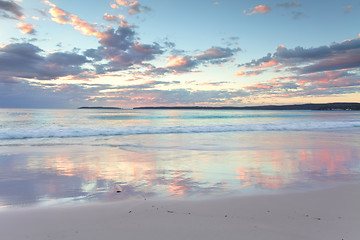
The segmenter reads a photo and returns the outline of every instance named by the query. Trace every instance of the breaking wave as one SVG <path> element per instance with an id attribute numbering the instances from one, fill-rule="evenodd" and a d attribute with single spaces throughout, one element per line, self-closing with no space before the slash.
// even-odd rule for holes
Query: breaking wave
<path id="1" fill-rule="evenodd" d="M 106 127 L 65 127 L 21 128 L 16 128 L 0 129 L 0 139 L 4 140 L 9 139 L 45 138 L 64 138 L 83 137 L 106 136 L 131 135 L 146 134 L 165 134 L 188 133 L 202 133 L 225 132 L 261 131 L 290 131 L 313 130 L 339 129 L 360 127 L 360 121 L 354 121 L 342 122 L 330 121 L 326 122 L 322 121 L 300 121 L 302 122 L 282 123 L 242 124 L 195 126 L 150 126 Z"/>

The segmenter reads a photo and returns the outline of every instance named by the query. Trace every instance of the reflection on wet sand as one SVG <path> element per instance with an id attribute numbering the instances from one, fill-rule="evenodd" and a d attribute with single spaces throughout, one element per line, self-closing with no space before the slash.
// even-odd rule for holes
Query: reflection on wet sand
<path id="1" fill-rule="evenodd" d="M 261 189 L 284 189 L 304 185 L 310 185 L 316 181 L 346 181 L 359 176 L 359 149 L 350 145 L 343 146 L 333 143 L 322 146 L 311 147 L 311 142 L 306 145 L 302 143 L 290 148 L 274 143 L 269 143 L 263 148 L 248 148 L 240 147 L 236 150 L 238 142 L 233 141 L 235 146 L 230 146 L 221 151 L 212 151 L 207 148 L 212 145 L 203 143 L 206 149 L 178 148 L 171 147 L 162 149 L 144 148 L 138 150 L 130 148 L 126 149 L 112 146 L 88 146 L 84 145 L 35 147 L 21 149 L 16 155 L 13 148 L 1 149 L 0 156 L 0 205 L 5 206 L 15 204 L 36 204 L 40 201 L 58 200 L 65 199 L 71 203 L 75 201 L 104 200 L 151 197 L 174 198 L 213 196 L 219 196 L 230 193 L 246 193 L 246 189 L 254 188 Z M 189 139 L 181 139 L 186 135 L 177 135 L 175 139 L 167 139 L 170 146 L 176 146 L 176 142 L 183 142 Z M 121 193 L 116 193 L 116 185 L 121 186 Z M 287 142 L 281 139 L 282 145 Z M 142 142 L 148 145 L 153 142 Z"/>

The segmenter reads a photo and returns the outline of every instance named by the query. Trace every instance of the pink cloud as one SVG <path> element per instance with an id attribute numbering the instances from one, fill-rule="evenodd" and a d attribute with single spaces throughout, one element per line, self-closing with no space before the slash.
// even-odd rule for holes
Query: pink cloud
<path id="1" fill-rule="evenodd" d="M 125 20 L 125 16 L 120 14 L 118 15 L 110 15 L 106 13 L 105 13 L 103 17 L 104 20 L 111 22 L 115 22 L 119 24 L 119 26 L 124 28 L 126 27 L 130 27 L 130 24 Z"/>
<path id="2" fill-rule="evenodd" d="M 242 70 L 236 73 L 235 74 L 235 75 L 240 77 L 249 76 L 256 76 L 262 73 L 267 70 L 267 68 L 273 67 L 279 64 L 278 61 L 274 60 L 275 59 L 270 59 L 270 60 L 262 62 L 256 63 L 254 63 L 254 66 L 244 67 L 243 66 Z M 249 70 L 252 69 L 254 70 Z"/>
<path id="3" fill-rule="evenodd" d="M 52 7 L 49 11 L 52 17 L 52 20 L 58 23 L 63 24 L 69 24 L 75 27 L 73 28 L 81 32 L 85 35 L 90 35 L 98 37 L 102 37 L 104 35 L 99 31 L 97 30 L 97 26 L 93 24 L 91 24 L 81 19 L 77 16 L 69 13 L 60 8 L 56 7 L 56 5 L 48 1 L 45 1 L 46 4 Z"/>
<path id="4" fill-rule="evenodd" d="M 128 0 L 116 0 L 116 3 L 121 6 L 128 7 L 130 3 L 134 2 L 134 0 L 126 1 Z"/>
<path id="5" fill-rule="evenodd" d="M 268 90 L 273 88 L 274 87 L 267 83 L 258 83 L 253 85 L 245 87 L 243 87 L 247 90 Z"/>
<path id="6" fill-rule="evenodd" d="M 247 90 L 251 92 L 251 95 L 258 95 L 262 97 L 270 97 L 274 95 L 278 97 L 308 96 L 321 96 L 337 94 L 337 95 L 358 92 L 358 88 L 360 85 L 360 81 L 356 75 L 351 73 L 346 70 L 342 70 L 340 71 L 329 71 L 318 73 L 312 73 L 304 75 L 284 76 L 278 77 L 268 81 L 259 83 L 244 87 Z"/>
<path id="7" fill-rule="evenodd" d="M 58 23 L 63 24 L 67 24 L 71 21 L 70 20 L 68 16 L 69 14 L 65 11 L 55 6 L 48 10 L 52 17 L 52 20 Z"/>
<path id="8" fill-rule="evenodd" d="M 132 15 L 136 14 L 141 12 L 148 11 L 151 9 L 145 6 L 143 6 L 136 0 L 116 0 L 117 5 L 116 3 L 109 5 L 113 8 L 119 8 L 119 6 L 127 8 L 129 8 L 128 11 L 129 14 Z"/>
<path id="9" fill-rule="evenodd" d="M 24 23 L 18 23 L 17 25 L 20 30 L 23 34 L 31 34 L 35 33 L 35 29 L 34 31 L 35 25 Z"/>
<path id="10" fill-rule="evenodd" d="M 120 7 L 114 3 L 109 5 L 111 6 L 110 7 L 114 9 L 118 9 Z"/>
<path id="11" fill-rule="evenodd" d="M 187 58 L 174 55 L 169 56 L 166 60 L 169 64 L 168 63 L 167 67 L 173 67 L 184 66 L 188 63 L 188 59 Z"/>
<path id="12" fill-rule="evenodd" d="M 262 63 L 258 66 L 261 68 L 271 67 L 276 65 L 279 63 L 275 60 L 273 59 L 267 62 Z"/>
<path id="13" fill-rule="evenodd" d="M 245 71 L 240 71 L 236 73 L 235 74 L 235 75 L 240 77 L 251 76 L 256 76 L 262 73 L 264 71 L 262 70 L 258 70 L 254 71 L 250 71 L 244 72 Z"/>
<path id="14" fill-rule="evenodd" d="M 256 6 L 252 8 L 250 8 L 251 12 L 247 13 L 247 15 L 260 14 L 264 14 L 272 10 L 271 9 L 268 5 L 259 5 L 257 6 Z M 245 10 L 244 13 L 246 12 Z"/>
<path id="15" fill-rule="evenodd" d="M 144 54 L 149 54 L 153 52 L 153 49 L 149 48 L 148 48 L 144 45 L 138 44 L 134 44 L 132 47 L 132 49 L 139 53 Z"/>

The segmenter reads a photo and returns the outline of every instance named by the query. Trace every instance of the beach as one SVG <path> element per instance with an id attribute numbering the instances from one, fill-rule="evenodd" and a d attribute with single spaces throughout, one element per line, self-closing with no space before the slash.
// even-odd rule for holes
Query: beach
<path id="1" fill-rule="evenodd" d="M 359 112 L 269 111 L 185 110 L 69 110 L 1 109 L 0 114 L 0 227 L 1 239 L 10 240 L 74 239 L 78 240 L 99 239 L 257 239 L 277 240 L 288 239 L 356 239 L 359 235 L 360 163 Z"/>
<path id="2" fill-rule="evenodd" d="M 359 226 L 360 222 L 360 184 L 350 184 L 323 190 L 286 194 L 250 196 L 201 201 L 175 200 L 154 201 L 142 199 L 143 200 L 104 203 L 96 203 L 77 206 L 13 209 L 6 209 L 0 213 L 0 230 L 2 239 L 11 240 L 27 239 L 32 240 L 50 239 L 55 240 L 65 239 L 70 240 L 107 239 L 147 239 L 151 240 L 172 239 L 253 239 L 282 240 L 323 239 L 356 240 L 360 234 Z"/>
<path id="3" fill-rule="evenodd" d="M 0 240 L 360 240 L 360 36 L 358 27 L 360 2 L 355 0 L 341 1 L 155 1 L 129 0 L 97 1 L 0 0 Z"/>

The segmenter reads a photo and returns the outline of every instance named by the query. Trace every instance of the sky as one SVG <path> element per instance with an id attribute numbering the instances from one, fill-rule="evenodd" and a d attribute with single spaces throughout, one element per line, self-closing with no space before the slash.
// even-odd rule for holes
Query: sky
<path id="1" fill-rule="evenodd" d="M 126 108 L 145 106 L 246 106 L 256 105 L 343 102 L 360 102 L 360 0 L 217 0 L 101 0 L 0 0 L 0 108 L 74 108 L 82 106 L 110 106 Z"/>

